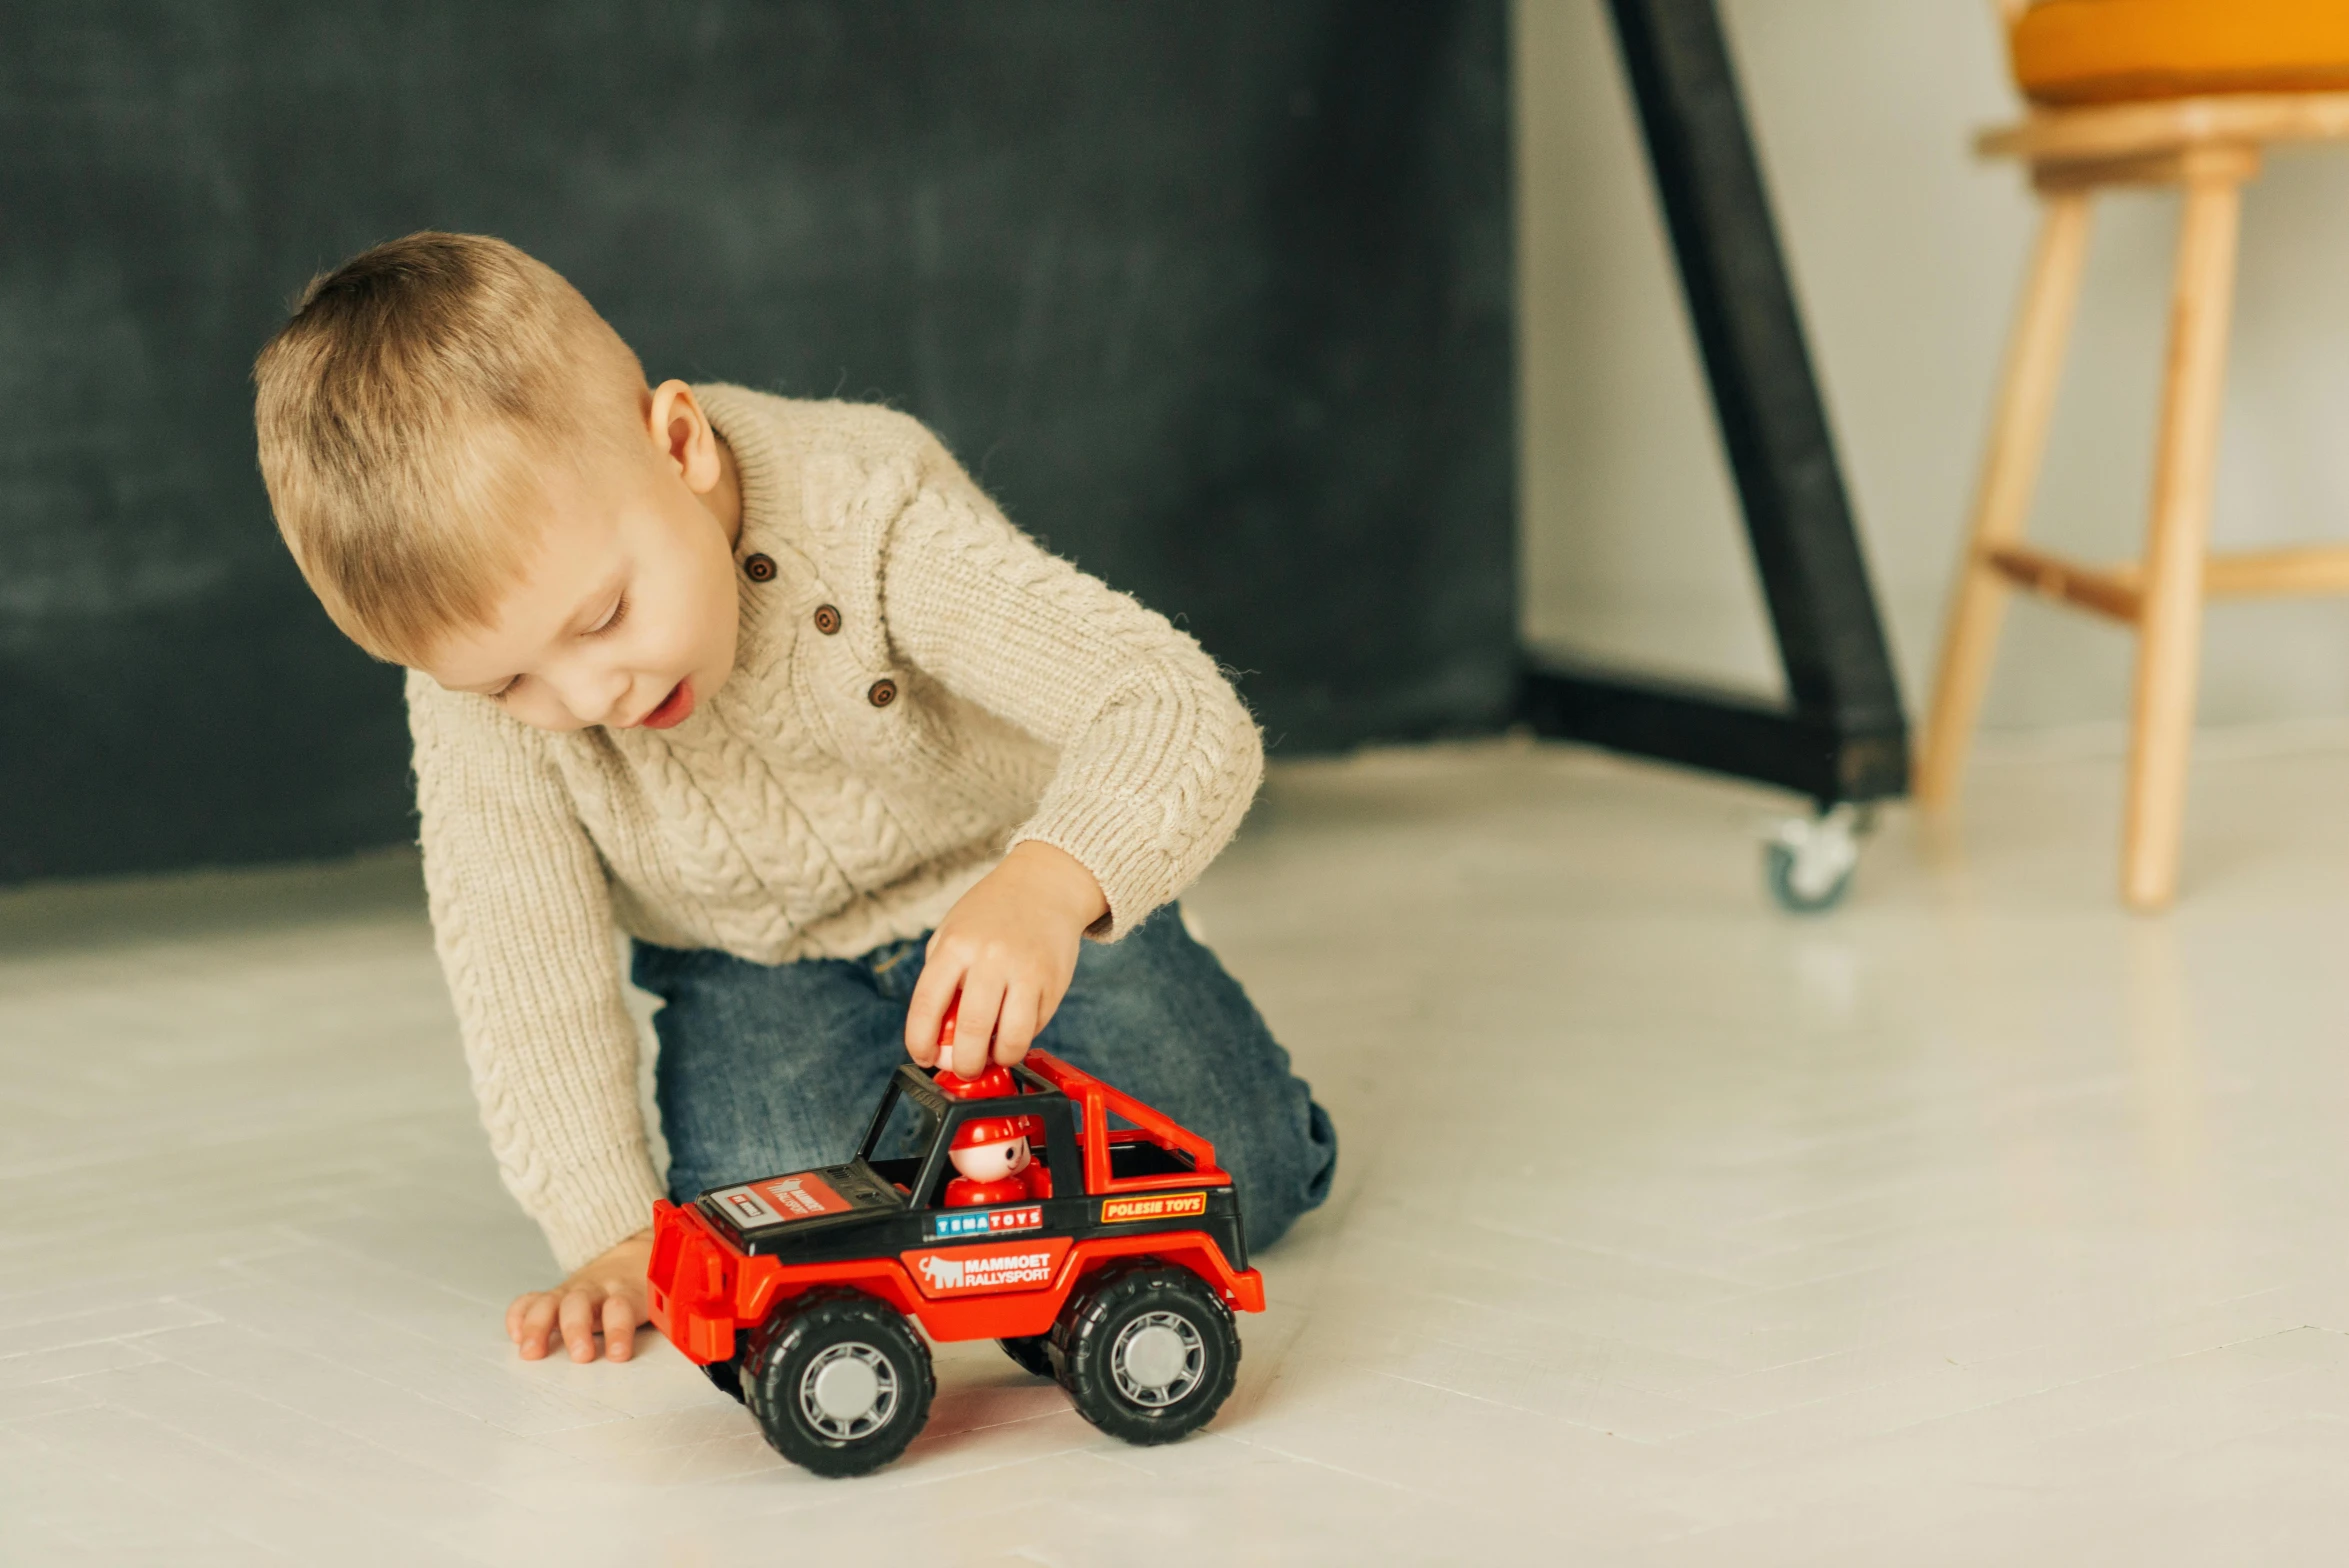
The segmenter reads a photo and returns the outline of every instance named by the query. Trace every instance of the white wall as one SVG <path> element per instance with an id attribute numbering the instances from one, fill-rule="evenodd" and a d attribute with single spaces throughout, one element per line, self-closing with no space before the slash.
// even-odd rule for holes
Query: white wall
<path id="1" fill-rule="evenodd" d="M 1912 714 L 1922 707 L 1997 367 L 2036 213 L 2016 170 L 1971 159 L 1970 132 L 2016 113 L 1987 0 L 1724 0 L 1734 50 Z M 1526 629 L 1540 643 L 1776 690 L 1776 666 L 1609 33 L 1599 0 L 1517 0 Z M 2349 147 L 2280 153 L 2248 196 L 2215 534 L 2221 545 L 2349 535 Z M 2175 201 L 2169 194 L 2130 193 L 2100 202 L 2088 280 L 2037 512 L 2037 538 L 2092 558 L 2134 555 L 2145 503 Z M 2349 715 L 2349 601 L 2217 606 L 2209 624 L 2202 710 L 2207 722 Z M 2010 620 L 1986 720 L 2005 727 L 2117 719 L 2124 712 L 2130 641 L 2118 628 L 2071 613 L 2020 602 Z"/>

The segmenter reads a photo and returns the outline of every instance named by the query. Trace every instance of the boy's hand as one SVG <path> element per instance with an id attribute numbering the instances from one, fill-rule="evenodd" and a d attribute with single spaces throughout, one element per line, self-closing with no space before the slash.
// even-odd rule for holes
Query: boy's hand
<path id="1" fill-rule="evenodd" d="M 598 1330 L 603 1334 L 605 1356 L 615 1362 L 631 1359 L 636 1328 L 649 1319 L 647 1276 L 654 1232 L 648 1227 L 577 1269 L 559 1288 L 522 1294 L 508 1307 L 507 1330 L 524 1360 L 547 1357 L 556 1329 L 575 1363 L 595 1360 Z"/>
<path id="2" fill-rule="evenodd" d="M 1035 840 L 1021 843 L 954 905 L 928 942 L 926 967 L 910 1001 L 904 1041 L 913 1060 L 926 1068 L 937 1063 L 937 1038 L 949 1006 L 960 996 L 952 1054 L 954 1071 L 975 1078 L 991 1060 L 1007 1066 L 1018 1062 L 1053 1015 L 1072 979 L 1084 932 L 1109 911 L 1105 896 L 1091 872 L 1066 852 Z"/>

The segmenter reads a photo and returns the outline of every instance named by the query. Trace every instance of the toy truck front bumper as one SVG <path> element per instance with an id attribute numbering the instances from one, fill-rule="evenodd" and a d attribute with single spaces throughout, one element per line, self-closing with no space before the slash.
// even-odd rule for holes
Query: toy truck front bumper
<path id="1" fill-rule="evenodd" d="M 736 1273 L 740 1256 L 715 1234 L 696 1211 L 662 1200 L 655 1203 L 655 1241 L 648 1277 L 652 1323 L 690 1360 L 701 1365 L 724 1361 L 734 1356 L 736 1332 Z"/>

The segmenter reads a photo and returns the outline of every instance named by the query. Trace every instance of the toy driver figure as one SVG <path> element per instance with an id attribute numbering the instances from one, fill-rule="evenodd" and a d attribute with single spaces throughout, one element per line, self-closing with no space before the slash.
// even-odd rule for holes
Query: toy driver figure
<path id="1" fill-rule="evenodd" d="M 943 1201 L 947 1207 L 980 1207 L 1043 1199 L 1050 1195 L 1049 1173 L 1033 1161 L 1027 1124 L 1031 1118 L 1005 1116 L 973 1119 L 957 1132 L 949 1155 L 959 1175 L 948 1183 Z"/>

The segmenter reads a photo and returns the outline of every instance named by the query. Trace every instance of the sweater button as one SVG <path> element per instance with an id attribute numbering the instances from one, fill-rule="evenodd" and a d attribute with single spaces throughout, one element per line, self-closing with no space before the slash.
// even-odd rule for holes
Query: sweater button
<path id="1" fill-rule="evenodd" d="M 754 552 L 744 558 L 743 567 L 744 574 L 754 583 L 767 583 L 777 575 L 777 567 L 772 558 L 764 553 Z"/>
<path id="2" fill-rule="evenodd" d="M 893 680 L 885 678 L 874 682 L 867 692 L 869 702 L 876 708 L 886 708 L 894 702 L 898 695 L 897 685 Z"/>
<path id="3" fill-rule="evenodd" d="M 840 613 L 834 605 L 824 604 L 818 606 L 813 613 L 813 624 L 822 635 L 831 636 L 835 634 L 841 629 L 842 621 Z"/>

